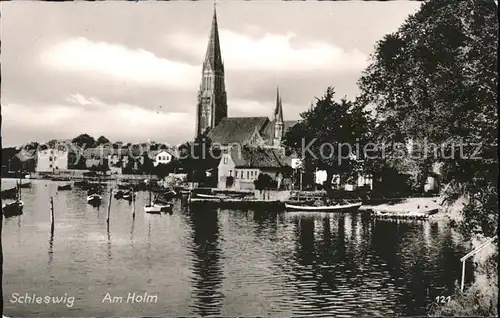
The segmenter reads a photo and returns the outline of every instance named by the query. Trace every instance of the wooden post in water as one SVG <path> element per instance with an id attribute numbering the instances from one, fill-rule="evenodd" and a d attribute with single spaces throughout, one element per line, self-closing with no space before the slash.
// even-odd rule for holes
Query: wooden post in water
<path id="1" fill-rule="evenodd" d="M 54 212 L 53 197 L 50 197 L 50 202 L 51 218 L 51 232 L 55 231 L 54 230 Z"/>
<path id="2" fill-rule="evenodd" d="M 113 189 L 111 188 L 110 187 L 110 192 L 108 204 L 107 216 L 107 220 L 106 221 L 109 226 L 110 214 L 111 205 Z"/>
<path id="3" fill-rule="evenodd" d="M 461 290 L 463 293 L 464 288 L 465 272 L 465 260 L 463 260 L 462 263 L 462 271 L 461 286 Z"/>
<path id="4" fill-rule="evenodd" d="M 132 214 L 134 220 L 135 218 L 135 194 L 132 190 Z"/>

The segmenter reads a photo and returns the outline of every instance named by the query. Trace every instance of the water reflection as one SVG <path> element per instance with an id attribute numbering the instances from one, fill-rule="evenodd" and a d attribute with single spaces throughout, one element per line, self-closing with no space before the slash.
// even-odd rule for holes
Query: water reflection
<path id="1" fill-rule="evenodd" d="M 26 290 L 40 294 L 49 291 L 54 294 L 63 294 L 70 290 L 82 300 L 70 312 L 61 306 L 55 314 L 52 307 L 31 305 L 24 307 L 6 303 L 8 316 L 50 316 L 89 316 L 89 308 L 95 308 L 95 316 L 122 316 L 164 312 L 168 303 L 167 316 L 204 316 L 208 315 L 241 316 L 313 316 L 317 317 L 425 315 L 428 304 L 435 296 L 448 294 L 461 273 L 459 258 L 468 252 L 456 245 L 460 240 L 449 228 L 430 222 L 403 223 L 374 220 L 368 216 L 352 214 L 278 213 L 271 211 L 219 211 L 201 208 L 196 211 L 177 213 L 182 208 L 176 205 L 173 216 L 153 216 L 137 210 L 143 217 L 130 217 L 132 207 L 124 201 L 112 200 L 113 216 L 109 228 L 106 223 L 106 213 L 87 204 L 85 191 L 78 189 L 58 193 L 54 200 L 56 216 L 55 231 L 49 233 L 49 199 L 55 187 L 50 181 L 35 180 L 32 189 L 24 194 L 25 212 L 20 218 L 3 219 L 3 232 L 5 263 L 5 294 Z M 85 302 L 94 295 L 114 291 L 118 294 L 129 292 L 130 285 L 140 291 L 157 292 L 166 301 L 156 304 L 137 304 L 127 307 Z M 148 194 L 138 194 L 137 206 L 142 206 Z"/>
<path id="2" fill-rule="evenodd" d="M 219 234 L 218 211 L 214 209 L 201 210 L 191 211 L 189 220 L 192 230 L 191 235 L 193 242 L 191 250 L 192 254 L 192 277 L 191 281 L 193 292 L 194 303 L 193 307 L 194 313 L 201 316 L 214 315 L 220 315 L 223 295 L 221 293 L 222 282 L 224 278 L 221 259 L 221 250 L 219 246 Z"/>

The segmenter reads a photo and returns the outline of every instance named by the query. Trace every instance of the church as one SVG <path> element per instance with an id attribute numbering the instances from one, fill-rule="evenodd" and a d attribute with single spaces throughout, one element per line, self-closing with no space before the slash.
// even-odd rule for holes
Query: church
<path id="1" fill-rule="evenodd" d="M 285 151 L 281 144 L 284 135 L 288 129 L 294 125 L 296 121 L 284 121 L 282 100 L 278 87 L 276 94 L 276 100 L 271 118 L 267 117 L 228 117 L 227 96 L 225 86 L 225 71 L 220 46 L 216 9 L 214 11 L 208 45 L 202 68 L 202 78 L 198 94 L 198 101 L 196 115 L 196 136 L 207 135 L 214 144 L 220 145 L 223 152 L 217 170 L 218 188 L 245 189 L 255 189 L 254 182 L 262 173 L 270 176 L 276 183 L 277 188 L 286 186 L 283 178 L 285 171 L 290 168 L 291 158 L 285 155 Z"/>
<path id="2" fill-rule="evenodd" d="M 282 101 L 278 88 L 272 118 L 264 117 L 228 117 L 227 97 L 225 87 L 225 74 L 220 45 L 216 11 L 214 6 L 214 11 L 208 45 L 202 69 L 202 79 L 198 94 L 198 102 L 196 114 L 196 136 L 205 134 L 215 143 L 227 146 L 232 144 L 267 147 L 280 148 L 283 135 L 297 121 L 284 121 Z"/>

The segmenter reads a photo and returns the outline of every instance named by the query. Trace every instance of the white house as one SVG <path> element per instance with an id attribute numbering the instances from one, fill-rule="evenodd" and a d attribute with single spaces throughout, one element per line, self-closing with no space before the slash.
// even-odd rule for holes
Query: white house
<path id="1" fill-rule="evenodd" d="M 55 172 L 68 170 L 68 149 L 64 147 L 60 147 L 58 148 L 51 148 L 38 151 L 37 156 L 36 172 Z"/>
<path id="2" fill-rule="evenodd" d="M 171 153 L 167 150 L 161 150 L 155 154 L 153 163 L 155 167 L 159 165 L 160 164 L 167 164 L 171 162 L 173 158 L 173 154 Z"/>
<path id="3" fill-rule="evenodd" d="M 373 190 L 373 179 L 371 175 L 366 175 L 360 174 L 357 179 L 354 183 L 352 182 L 344 185 L 344 189 L 347 191 L 353 191 L 358 187 L 369 186 Z M 315 174 L 315 183 L 322 185 L 327 178 L 327 172 L 324 170 L 317 170 Z M 341 186 L 340 185 L 340 179 L 339 175 L 334 175 L 331 183 L 337 187 Z"/>
<path id="4" fill-rule="evenodd" d="M 218 188 L 225 189 L 225 188 L 240 189 L 255 189 L 254 181 L 257 180 L 260 174 L 266 174 L 279 183 L 279 179 L 283 176 L 282 171 L 285 166 L 289 166 L 288 160 L 280 149 L 253 147 L 249 146 L 241 148 L 239 147 L 234 147 L 230 149 L 223 149 L 223 153 L 218 166 Z"/>

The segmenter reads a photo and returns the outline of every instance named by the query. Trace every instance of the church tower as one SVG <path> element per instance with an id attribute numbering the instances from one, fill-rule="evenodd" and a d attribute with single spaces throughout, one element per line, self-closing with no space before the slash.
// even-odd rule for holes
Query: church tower
<path id="1" fill-rule="evenodd" d="M 216 10 L 214 4 L 214 10 L 213 17 L 208 45 L 202 69 L 202 81 L 199 88 L 198 97 L 196 128 L 196 137 L 215 127 L 223 118 L 227 117 L 227 100 L 224 77 L 224 67 L 221 54 L 219 37 Z"/>
<path id="2" fill-rule="evenodd" d="M 275 109 L 273 114 L 274 132 L 273 145 L 276 146 L 281 146 L 281 141 L 283 137 L 284 131 L 284 122 L 283 117 L 282 100 L 279 91 L 279 86 L 277 89 L 277 93 Z"/>

